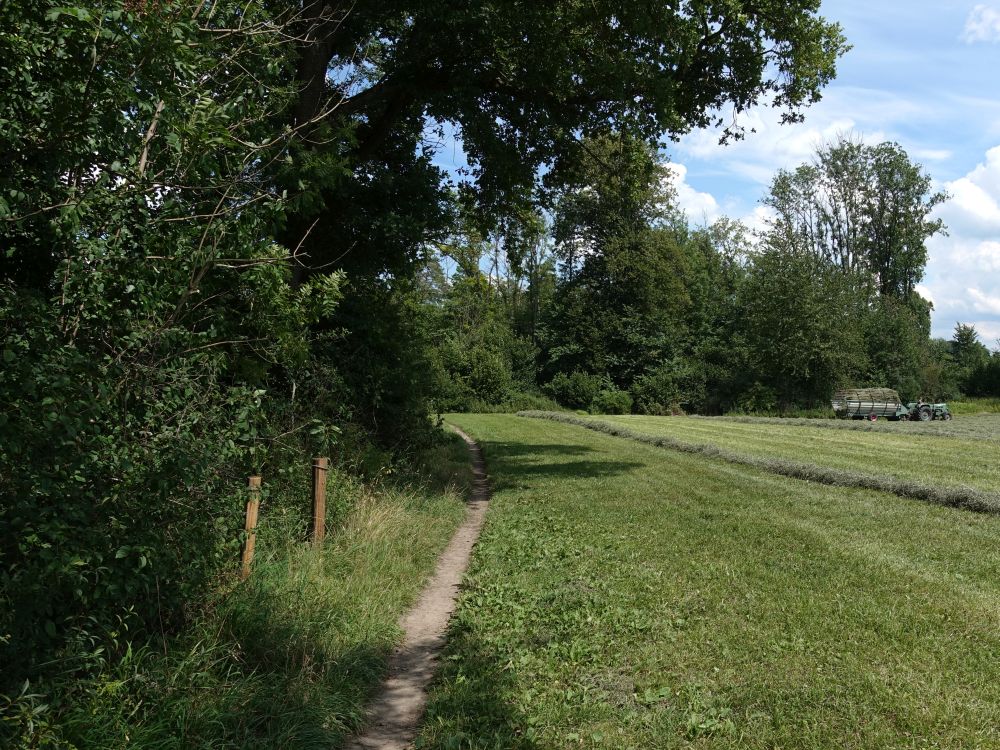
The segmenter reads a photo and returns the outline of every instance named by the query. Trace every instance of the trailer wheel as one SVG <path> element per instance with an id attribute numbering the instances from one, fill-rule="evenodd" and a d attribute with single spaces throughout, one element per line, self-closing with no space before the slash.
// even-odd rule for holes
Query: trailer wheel
<path id="1" fill-rule="evenodd" d="M 876 413 L 872 413 L 868 415 L 868 420 L 872 422 L 873 422 L 877 421 L 878 417 Z"/>

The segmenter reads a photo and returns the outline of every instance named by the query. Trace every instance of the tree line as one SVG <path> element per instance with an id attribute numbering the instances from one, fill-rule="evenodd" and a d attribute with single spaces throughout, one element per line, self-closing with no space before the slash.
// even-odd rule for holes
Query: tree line
<path id="1" fill-rule="evenodd" d="M 811 162 L 776 174 L 763 201 L 772 211 L 765 228 L 755 232 L 728 218 L 695 228 L 677 208 L 669 173 L 658 151 L 623 134 L 585 140 L 579 159 L 567 166 L 544 209 L 518 222 L 515 231 L 488 237 L 469 230 L 439 248 L 425 297 L 437 329 L 436 368 L 441 410 L 477 409 L 492 404 L 532 404 L 531 394 L 548 396 L 567 408 L 644 414 L 753 412 L 773 414 L 827 410 L 833 389 L 848 386 L 893 387 L 906 399 L 937 399 L 1000 394 L 1000 356 L 981 343 L 973 326 L 958 324 L 952 341 L 930 337 L 931 304 L 916 291 L 927 263 L 927 240 L 946 229 L 932 212 L 947 196 L 933 190 L 929 176 L 895 143 L 866 144 L 847 135 L 820 147 Z M 455 266 L 450 278 L 440 272 L 441 258 Z"/>

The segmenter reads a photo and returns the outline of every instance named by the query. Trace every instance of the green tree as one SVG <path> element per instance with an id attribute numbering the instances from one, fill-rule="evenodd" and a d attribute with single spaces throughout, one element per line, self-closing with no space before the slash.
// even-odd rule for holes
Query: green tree
<path id="1" fill-rule="evenodd" d="M 956 376 L 963 393 L 971 395 L 989 395 L 980 392 L 979 381 L 983 379 L 983 375 L 990 363 L 990 351 L 979 339 L 979 335 L 974 325 L 957 323 L 950 345 L 952 359 L 955 364 Z"/>
<path id="2" fill-rule="evenodd" d="M 643 143 L 625 136 L 608 135 L 582 142 L 576 162 L 563 165 L 558 176 L 563 185 L 555 202 L 554 231 L 557 255 L 562 264 L 562 278 L 547 326 L 545 343 L 548 373 L 580 371 L 609 376 L 619 388 L 627 388 L 638 372 L 669 355 L 685 335 L 684 316 L 691 303 L 685 284 L 688 268 L 683 239 L 685 227 L 670 205 L 672 198 L 665 170 L 653 151 Z"/>
<path id="3" fill-rule="evenodd" d="M 274 126 L 294 99 L 284 20 L 259 5 L 121 2 L 60 4 L 46 0 L 14 0 L 0 13 L 0 158 L 5 166 L 0 176 L 0 512 L 0 651 L 4 683 L 23 681 L 25 664 L 51 661 L 60 650 L 125 624 L 136 636 L 173 629 L 231 554 L 239 536 L 244 478 L 283 454 L 270 436 L 288 430 L 301 434 L 303 419 L 280 398 L 283 382 L 308 359 L 308 324 L 337 307 L 341 277 L 320 277 L 292 290 L 286 253 L 270 236 L 284 203 L 270 183 L 270 165 L 282 158 L 295 135 Z"/>
<path id="4" fill-rule="evenodd" d="M 742 113 L 765 98 L 783 110 L 786 122 L 800 119 L 802 107 L 818 100 L 821 88 L 834 76 L 836 58 L 847 49 L 840 28 L 818 16 L 819 2 L 696 0 L 671 5 L 569 0 L 541 3 L 501 0 L 465 5 L 430 0 L 346 6 L 331 0 L 310 0 L 301 7 L 296 81 L 300 94 L 294 110 L 295 125 L 313 127 L 332 122 L 348 123 L 354 134 L 350 151 L 352 160 L 368 159 L 393 140 L 416 114 L 457 125 L 484 198 L 506 194 L 512 186 L 533 184 L 539 167 L 574 149 L 577 135 L 592 136 L 612 125 L 637 137 L 654 138 L 712 124 L 727 125 L 727 137 L 741 132 L 721 111 L 727 105 Z"/>
<path id="5" fill-rule="evenodd" d="M 916 284 L 922 279 L 927 260 L 926 240 L 944 230 L 942 222 L 931 217 L 935 207 L 945 200 L 946 194 L 932 191 L 931 178 L 895 143 L 886 143 L 870 146 L 841 136 L 836 142 L 820 146 L 813 164 L 803 165 L 791 172 L 783 170 L 778 173 L 764 202 L 776 211 L 777 215 L 765 237 L 771 246 L 807 250 L 827 260 L 845 272 L 870 278 L 878 295 L 904 300 L 912 296 Z"/>
<path id="6" fill-rule="evenodd" d="M 741 315 L 738 331 L 741 349 L 747 355 L 749 372 L 762 385 L 773 390 L 778 401 L 770 407 L 811 406 L 825 403 L 835 387 L 852 381 L 863 371 L 866 360 L 862 324 L 865 301 L 851 281 L 825 260 L 807 252 L 791 253 L 768 248 L 751 258 L 747 274 L 737 293 L 736 306 Z"/>

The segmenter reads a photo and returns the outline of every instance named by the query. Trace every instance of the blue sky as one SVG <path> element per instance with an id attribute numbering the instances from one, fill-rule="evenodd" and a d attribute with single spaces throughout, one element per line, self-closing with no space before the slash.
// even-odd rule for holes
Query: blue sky
<path id="1" fill-rule="evenodd" d="M 949 337 L 957 322 L 974 323 L 984 343 L 994 349 L 1000 336 L 1000 1 L 928 0 L 824 0 L 821 14 L 842 24 L 853 49 L 839 62 L 837 79 L 826 88 L 822 101 L 808 110 L 804 124 L 779 126 L 779 114 L 762 108 L 747 115 L 744 124 L 757 130 L 741 142 L 719 147 L 717 132 L 695 131 L 668 148 L 680 203 L 694 223 L 710 222 L 723 215 L 741 219 L 754 228 L 762 226 L 766 210 L 759 204 L 776 170 L 807 162 L 819 144 L 846 133 L 870 142 L 897 141 L 933 178 L 936 186 L 953 196 L 937 210 L 948 227 L 949 236 L 930 240 L 927 274 L 919 290 L 934 302 L 933 335 Z M 448 137 L 436 161 L 450 170 L 465 163 L 460 146 Z"/>
<path id="2" fill-rule="evenodd" d="M 938 209 L 950 235 L 929 241 L 929 263 L 921 291 L 934 302 L 933 334 L 949 338 L 957 322 L 974 323 L 984 343 L 994 349 L 1000 336 L 1000 0 L 968 2 L 824 0 L 822 14 L 841 23 L 853 48 L 839 63 L 837 79 L 825 90 L 823 101 L 811 108 L 800 126 L 778 126 L 778 114 L 763 109 L 749 115 L 746 122 L 758 130 L 739 143 L 720 147 L 715 132 L 695 131 L 670 148 L 680 202 L 695 223 L 725 214 L 759 227 L 765 215 L 759 202 L 777 168 L 792 168 L 808 160 L 818 144 L 845 132 L 872 142 L 895 140 L 953 197 Z"/>

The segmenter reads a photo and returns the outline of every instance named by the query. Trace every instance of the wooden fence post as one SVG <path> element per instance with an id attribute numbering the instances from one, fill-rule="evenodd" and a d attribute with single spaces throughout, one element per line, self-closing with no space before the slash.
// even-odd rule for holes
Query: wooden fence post
<path id="1" fill-rule="evenodd" d="M 313 459 L 313 527 L 312 532 L 313 544 L 318 546 L 322 543 L 325 536 L 326 504 L 326 483 L 329 464 L 329 459 L 325 457 L 318 457 Z"/>
<path id="2" fill-rule="evenodd" d="M 247 533 L 242 556 L 241 578 L 246 579 L 249 575 L 254 553 L 257 523 L 260 499 L 261 476 L 250 476 L 249 481 L 249 496 L 246 507 L 246 514 L 245 529 Z"/>

